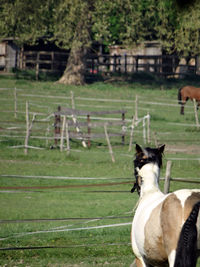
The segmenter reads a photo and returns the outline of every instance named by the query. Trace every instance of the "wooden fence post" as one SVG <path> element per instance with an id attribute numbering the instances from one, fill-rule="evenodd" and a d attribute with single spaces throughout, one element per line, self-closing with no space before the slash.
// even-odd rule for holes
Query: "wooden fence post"
<path id="1" fill-rule="evenodd" d="M 34 113 L 32 119 L 31 124 L 29 121 L 29 111 L 28 100 L 26 103 L 26 130 L 25 143 L 24 148 L 25 146 L 24 153 L 26 156 L 28 153 L 28 148 L 31 146 L 28 146 L 28 142 L 31 130 L 36 117 L 36 113 Z"/>
<path id="2" fill-rule="evenodd" d="M 130 134 L 129 149 L 129 153 L 132 149 L 132 145 L 133 135 L 135 124 L 135 116 L 134 114 L 132 121 L 131 130 Z"/>
<path id="3" fill-rule="evenodd" d="M 74 96 L 73 91 L 71 91 L 71 97 L 72 109 L 75 109 Z M 72 119 L 75 125 L 77 124 L 77 123 L 77 119 L 75 115 L 72 114 Z M 86 143 L 82 138 L 82 144 L 85 149 L 87 147 Z M 80 128 L 79 129 L 78 124 L 76 127 L 76 129 L 77 133 L 81 133 Z"/>
<path id="4" fill-rule="evenodd" d="M 48 138 L 50 130 L 50 126 L 49 123 L 48 123 L 45 136 L 46 136 L 46 147 L 48 147 L 49 142 Z"/>
<path id="5" fill-rule="evenodd" d="M 200 125 L 199 124 L 198 116 L 197 109 L 196 99 L 193 99 L 194 106 L 194 110 L 196 123 L 197 129 Z"/>
<path id="6" fill-rule="evenodd" d="M 139 59 L 137 55 L 135 59 L 136 61 L 136 72 L 138 72 L 139 63 L 138 65 L 139 62 Z"/>
<path id="7" fill-rule="evenodd" d="M 15 86 L 14 91 L 14 117 L 17 118 L 17 90 Z"/>
<path id="8" fill-rule="evenodd" d="M 143 139 L 145 145 L 146 143 L 146 127 L 145 118 L 143 118 Z"/>
<path id="9" fill-rule="evenodd" d="M 172 162 L 171 161 L 167 161 L 166 170 L 165 180 L 164 187 L 164 194 L 165 194 L 169 193 L 170 185 L 171 171 Z"/>
<path id="10" fill-rule="evenodd" d="M 63 120 L 61 133 L 60 146 L 60 150 L 62 153 L 63 149 L 64 137 L 64 133 L 66 129 L 66 117 L 64 114 Z"/>
<path id="11" fill-rule="evenodd" d="M 57 147 L 58 141 L 58 140 L 60 137 L 60 130 L 61 116 L 60 117 L 61 108 L 62 107 L 58 106 L 58 110 L 56 114 L 55 112 L 55 116 L 54 129 L 54 141 L 55 147 Z"/>
<path id="12" fill-rule="evenodd" d="M 53 73 L 54 69 L 54 56 L 55 54 L 54 53 L 56 52 L 52 51 L 51 54 L 51 70 Z"/>
<path id="13" fill-rule="evenodd" d="M 157 133 L 155 131 L 153 132 L 155 145 L 157 148 L 158 146 Z"/>
<path id="14" fill-rule="evenodd" d="M 112 149 L 111 144 L 109 138 L 109 136 L 107 132 L 107 125 L 105 122 L 104 126 L 104 130 L 105 134 L 109 149 L 109 153 L 110 153 L 113 164 L 115 161 L 115 160 Z"/>
<path id="15" fill-rule="evenodd" d="M 150 115 L 148 111 L 147 116 L 147 140 L 148 144 L 149 144 L 151 140 L 150 135 Z"/>
<path id="16" fill-rule="evenodd" d="M 38 81 L 39 77 L 39 63 L 40 53 L 38 50 L 37 54 L 36 63 L 36 81 Z"/>
<path id="17" fill-rule="evenodd" d="M 71 154 L 70 153 L 70 149 L 69 136 L 69 127 L 67 119 L 66 121 L 66 135 L 67 149 L 67 155 Z"/>
<path id="18" fill-rule="evenodd" d="M 88 145 L 89 149 L 91 145 L 90 136 L 91 132 L 90 121 L 90 116 L 88 113 L 87 117 L 88 131 Z"/>
<path id="19" fill-rule="evenodd" d="M 71 101 L 72 109 L 75 109 L 74 94 L 72 90 L 70 93 L 71 93 Z"/>
<path id="20" fill-rule="evenodd" d="M 114 54 L 114 72 L 116 72 L 117 66 L 117 56 L 118 55 Z"/>
<path id="21" fill-rule="evenodd" d="M 124 57 L 124 69 L 126 75 L 127 73 L 127 54 L 125 54 Z"/>
<path id="22" fill-rule="evenodd" d="M 137 122 L 138 118 L 138 95 L 136 95 L 135 102 L 135 119 Z"/>
<path id="23" fill-rule="evenodd" d="M 122 113 L 122 145 L 126 144 L 125 143 L 125 133 L 124 129 L 125 123 L 125 113 Z"/>
<path id="24" fill-rule="evenodd" d="M 28 151 L 28 145 L 29 131 L 29 111 L 28 100 L 26 103 L 26 130 L 25 145 L 24 154 L 27 155 Z"/>

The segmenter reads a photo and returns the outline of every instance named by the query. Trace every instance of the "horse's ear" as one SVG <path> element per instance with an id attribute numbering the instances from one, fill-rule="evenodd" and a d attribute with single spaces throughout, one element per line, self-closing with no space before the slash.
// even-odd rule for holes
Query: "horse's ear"
<path id="1" fill-rule="evenodd" d="M 136 150 L 136 154 L 139 154 L 143 152 L 143 150 L 137 143 L 135 148 Z"/>
<path id="2" fill-rule="evenodd" d="M 165 144 L 163 145 L 159 147 L 158 146 L 158 151 L 162 154 L 164 152 Z"/>

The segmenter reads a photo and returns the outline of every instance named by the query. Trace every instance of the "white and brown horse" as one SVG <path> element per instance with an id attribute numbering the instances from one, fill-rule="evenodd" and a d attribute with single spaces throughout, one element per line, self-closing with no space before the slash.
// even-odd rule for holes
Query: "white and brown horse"
<path id="1" fill-rule="evenodd" d="M 158 183 L 160 169 L 157 162 L 150 162 L 137 169 L 138 171 L 138 182 L 141 188 L 139 203 L 133 220 L 131 238 L 132 244 L 132 248 L 136 258 L 132 266 L 143 267 L 159 266 L 182 267 L 196 267 L 197 258 L 200 254 L 200 216 L 199 212 L 200 206 L 200 190 L 191 190 L 185 189 L 176 191 L 165 195 L 160 191 Z"/>

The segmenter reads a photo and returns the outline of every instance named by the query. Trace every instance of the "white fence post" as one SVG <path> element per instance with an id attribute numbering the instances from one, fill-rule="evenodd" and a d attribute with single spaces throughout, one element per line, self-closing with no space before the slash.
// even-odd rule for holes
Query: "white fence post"
<path id="1" fill-rule="evenodd" d="M 110 153 L 113 164 L 115 161 L 115 160 L 112 149 L 111 144 L 109 138 L 109 136 L 107 132 L 107 126 L 105 122 L 104 126 L 104 130 L 105 134 L 109 149 L 109 153 Z"/>
<path id="2" fill-rule="evenodd" d="M 135 116 L 134 114 L 132 121 L 131 130 L 130 134 L 129 149 L 129 153 L 132 149 L 133 134 L 135 125 Z"/>
<path id="3" fill-rule="evenodd" d="M 29 109 L 28 100 L 26 103 L 26 130 L 25 145 L 24 154 L 27 155 L 28 151 L 28 145 L 29 131 Z"/>
<path id="4" fill-rule="evenodd" d="M 194 110 L 196 123 L 197 129 L 200 125 L 199 124 L 198 116 L 197 109 L 196 99 L 193 99 L 194 106 Z"/>
<path id="5" fill-rule="evenodd" d="M 14 117 L 17 118 L 17 90 L 15 86 L 14 91 Z"/>
<path id="6" fill-rule="evenodd" d="M 135 102 L 135 118 L 137 122 L 138 119 L 138 95 L 136 95 Z"/>

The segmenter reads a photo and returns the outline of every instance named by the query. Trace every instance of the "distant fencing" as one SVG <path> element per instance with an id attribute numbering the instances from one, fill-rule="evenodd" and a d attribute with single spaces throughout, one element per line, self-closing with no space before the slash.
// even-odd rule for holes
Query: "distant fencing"
<path id="1" fill-rule="evenodd" d="M 94 76 L 98 74 L 119 73 L 123 73 L 127 74 L 141 72 L 149 72 L 163 76 L 173 76 L 180 77 L 184 75 L 191 74 L 198 74 L 199 70 L 198 57 L 190 57 L 190 61 L 188 58 L 180 58 L 176 55 L 126 55 L 128 54 L 121 55 L 113 54 L 115 55 L 105 54 L 98 55 L 92 54 L 88 54 L 86 58 L 86 68 L 85 72 L 86 74 Z M 49 51 L 24 51 L 21 65 L 24 70 L 31 69 L 35 70 L 36 74 L 36 78 L 38 80 L 39 72 L 58 73 L 63 73 L 66 67 L 67 61 L 68 61 L 69 53 L 65 52 Z"/>
<path id="2" fill-rule="evenodd" d="M 83 98 L 76 97 L 76 99 L 96 101 L 124 102 L 133 103 L 135 106 L 135 115 L 134 120 L 125 119 L 126 110 L 114 110 L 111 108 L 110 110 L 106 110 L 96 111 L 88 111 L 75 108 L 75 98 L 71 90 L 71 97 L 61 97 L 47 96 L 47 98 L 54 98 L 70 100 L 72 108 L 58 106 L 58 110 L 53 113 L 49 114 L 34 112 L 30 112 L 30 105 L 28 101 L 26 101 L 26 108 L 25 112 L 26 124 L 26 133 L 24 146 L 15 146 L 16 148 L 21 147 L 25 147 L 25 154 L 27 154 L 29 148 L 43 149 L 37 147 L 29 146 L 29 138 L 52 140 L 54 138 L 55 146 L 58 146 L 58 141 L 60 141 L 59 148 L 63 151 L 64 140 L 66 140 L 68 153 L 70 149 L 69 142 L 70 137 L 81 140 L 83 147 L 91 147 L 91 139 L 98 138 L 105 139 L 108 145 L 113 163 L 115 161 L 110 141 L 110 136 L 114 137 L 121 136 L 123 145 L 125 142 L 125 137 L 128 127 L 131 129 L 131 137 L 133 134 L 134 127 L 143 121 L 143 133 L 144 143 L 150 142 L 150 117 L 148 114 L 142 118 L 138 119 L 137 102 L 137 96 L 135 100 L 127 100 Z M 39 122 L 48 123 L 53 116 L 55 117 L 54 126 L 54 137 L 49 136 L 50 131 L 49 124 L 47 127 L 45 136 L 35 136 L 31 134 L 34 124 Z M 18 100 L 20 96 L 35 97 L 40 97 L 45 98 L 45 96 L 41 95 L 17 94 L 17 90 L 15 87 L 14 92 L 14 117 L 17 118 L 18 108 Z M 111 126 L 118 126 L 117 132 L 113 132 L 109 129 L 108 133 L 107 127 Z M 107 117 L 111 114 L 114 115 L 121 114 L 121 119 L 115 116 L 111 118 Z M 38 115 L 46 115 L 46 118 L 38 119 Z M 82 132 L 82 128 L 87 128 L 87 131 Z M 75 129 L 77 131 L 70 131 L 70 127 Z M 95 132 L 91 132 L 95 127 Z M 32 120 L 30 117 L 32 114 Z M 131 124 L 128 126 L 127 123 Z M 132 145 L 132 140 L 130 146 Z"/>
<path id="3" fill-rule="evenodd" d="M 126 111 L 124 110 L 115 110 L 91 111 L 72 109 L 59 106 L 58 107 L 58 111 L 54 113 L 55 115 L 55 125 L 54 123 L 55 131 L 55 136 L 60 136 L 62 141 L 62 139 L 65 131 L 68 131 L 67 135 L 72 138 L 77 138 L 83 140 L 87 140 L 87 145 L 90 149 L 91 144 L 90 140 L 94 138 L 104 137 L 106 132 L 102 133 L 93 133 L 92 135 L 92 128 L 102 127 L 106 125 L 121 125 L 122 127 L 122 132 L 120 133 L 109 133 L 109 136 L 121 136 L 122 138 L 122 144 L 124 144 L 125 140 L 125 131 L 123 131 L 123 126 L 125 126 L 125 115 Z M 121 121 L 115 121 L 109 122 L 109 118 L 104 118 L 98 117 L 98 121 L 94 122 L 91 122 L 91 116 L 97 115 L 100 116 L 104 115 L 108 115 L 109 114 L 121 114 Z M 77 119 L 77 116 L 86 116 L 86 121 L 79 122 Z M 68 129 L 71 125 L 72 126 L 76 129 L 75 133 L 68 130 Z M 83 133 L 81 130 L 82 127 L 87 127 L 87 133 Z M 61 116 L 64 116 L 64 119 L 61 132 Z M 55 145 L 57 145 L 57 137 L 55 140 Z M 99 121 L 104 120 L 104 122 Z M 83 145 L 86 146 L 86 144 Z M 66 126 L 67 123 L 67 128 Z"/>
<path id="4" fill-rule="evenodd" d="M 144 117 L 138 118 L 138 110 L 147 110 L 151 111 L 151 108 L 144 108 L 144 104 L 155 105 L 160 105 L 172 107 L 179 107 L 175 100 L 168 104 L 165 99 L 159 98 L 154 102 L 146 100 L 142 97 L 137 95 L 132 99 L 105 99 L 74 96 L 72 91 L 70 96 L 36 95 L 22 93 L 22 89 L 11 88 L 7 89 L 1 87 L 0 90 L 13 90 L 13 100 L 12 109 L 3 110 L 0 112 L 13 113 L 14 118 L 18 118 L 18 115 L 26 115 L 26 124 L 22 121 L 16 121 L 8 127 L 3 126 L 6 122 L 1 121 L 1 136 L 4 137 L 18 138 L 25 139 L 24 145 L 16 146 L 14 147 L 25 147 L 25 155 L 29 148 L 43 149 L 44 147 L 29 146 L 28 140 L 31 139 L 46 140 L 46 147 L 48 147 L 48 140 L 59 141 L 61 150 L 64 149 L 64 142 L 68 138 L 74 138 L 89 143 L 86 145 L 90 146 L 90 141 L 95 138 L 100 138 L 105 140 L 109 146 L 109 137 L 114 136 L 121 136 L 124 143 L 126 135 L 130 135 L 129 142 L 129 151 L 131 151 L 134 138 L 133 137 L 133 132 L 137 134 L 136 126 L 141 125 L 140 130 L 144 134 L 140 134 L 143 139 L 144 144 L 146 144 L 154 141 L 157 147 L 161 133 L 157 132 L 150 132 L 150 114 L 148 113 Z M 120 103 L 120 107 L 123 103 L 130 104 L 130 106 L 125 106 L 125 109 L 131 109 L 133 113 L 131 120 L 129 111 L 129 119 L 125 118 L 125 111 L 116 109 L 115 103 Z M 31 100 L 35 98 L 50 99 L 58 99 L 58 103 L 53 102 L 48 113 L 49 106 L 44 105 L 44 101 L 40 103 Z M 199 123 L 197 119 L 196 124 L 167 123 L 183 127 L 195 127 L 199 128 Z M 83 127 L 83 128 L 87 129 L 81 136 L 81 132 L 70 131 L 69 127 L 76 129 L 78 126 L 79 130 Z M 75 100 L 77 100 L 76 106 L 86 107 L 93 111 L 88 111 L 77 109 L 75 106 Z M 60 118 L 60 122 L 57 124 L 55 119 L 54 125 L 52 121 L 56 114 Z M 77 102 L 80 101 L 91 101 L 92 105 L 81 104 Z M 59 104 L 59 102 L 65 112 L 55 111 Z M 96 102 L 110 102 L 109 106 L 104 104 L 100 105 L 96 105 Z M 109 118 L 109 114 L 116 114 L 121 114 L 121 118 L 116 116 Z M 44 108 L 45 112 L 38 112 L 36 107 Z M 65 127 L 68 123 L 69 136 L 67 137 Z M 25 103 L 24 97 L 30 99 L 30 102 L 26 101 L 26 109 L 24 109 Z M 40 132 L 40 129 L 43 129 L 43 134 L 38 135 L 33 133 Z M 194 107 L 187 106 L 189 108 L 193 108 L 196 113 L 196 105 L 194 102 Z M 58 133 L 53 135 L 57 126 Z M 110 153 L 114 162 L 112 151 L 110 148 Z M 22 108 L 21 99 L 23 99 L 23 111 Z M 101 111 L 95 111 L 97 109 L 101 108 Z M 19 135 L 15 134 L 15 132 L 21 134 Z M 179 139 L 173 139 L 174 142 Z M 115 129 L 111 127 L 115 125 Z M 41 128 L 41 123 L 44 126 Z M 166 140 L 161 142 L 167 142 Z M 69 147 L 67 149 L 69 153 Z"/>

